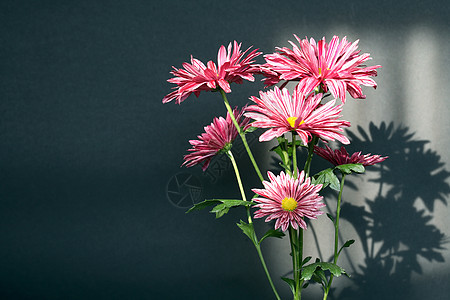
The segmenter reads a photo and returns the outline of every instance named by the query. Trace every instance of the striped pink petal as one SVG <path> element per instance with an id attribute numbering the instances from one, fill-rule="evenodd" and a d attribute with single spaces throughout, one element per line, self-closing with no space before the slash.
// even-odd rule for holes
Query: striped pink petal
<path id="1" fill-rule="evenodd" d="M 223 45 L 219 49 L 217 57 L 217 66 L 214 62 L 209 61 L 206 66 L 200 61 L 191 56 L 191 63 L 182 63 L 183 69 L 178 69 L 174 67 L 171 73 L 174 77 L 167 80 L 169 82 L 175 84 L 174 91 L 165 96 L 162 101 L 164 103 L 170 102 L 174 100 L 178 104 L 184 101 L 189 95 L 193 93 L 197 96 L 203 91 L 209 91 L 218 89 L 219 87 L 227 93 L 231 93 L 230 83 L 242 84 L 243 80 L 254 81 L 253 74 L 260 72 L 260 68 L 254 64 L 254 59 L 262 53 L 256 49 L 249 52 L 250 48 L 243 52 L 241 50 L 241 45 L 234 41 L 234 44 L 229 43 L 227 50 Z"/>
<path id="2" fill-rule="evenodd" d="M 325 92 L 329 90 L 335 98 L 339 98 L 345 103 L 347 90 L 353 98 L 365 98 L 359 85 L 370 86 L 376 88 L 376 83 L 371 77 L 377 76 L 376 69 L 381 67 L 380 65 L 365 67 L 364 63 L 371 59 L 368 53 L 361 54 L 357 51 L 358 45 L 358 40 L 353 43 L 348 42 L 345 36 L 340 42 L 338 37 L 334 36 L 331 41 L 327 44 L 324 38 L 316 43 L 314 39 L 307 40 L 306 38 L 302 40 L 294 34 L 299 46 L 289 40 L 292 50 L 286 47 L 276 48 L 276 53 L 264 55 L 266 62 L 260 67 L 260 71 L 266 78 L 264 81 L 266 85 L 273 85 L 282 80 L 291 81 L 298 81 L 302 92 L 307 95 L 320 85 Z"/>
<path id="3" fill-rule="evenodd" d="M 306 178 L 303 170 L 296 179 L 282 172 L 276 177 L 270 170 L 268 173 L 269 181 L 263 181 L 264 189 L 253 189 L 251 190 L 260 196 L 253 199 L 257 204 L 253 207 L 260 208 L 254 213 L 255 218 L 267 217 L 266 222 L 276 220 L 275 225 L 275 229 L 281 228 L 282 231 L 286 231 L 290 225 L 295 229 L 301 228 L 306 229 L 306 224 L 303 218 L 315 219 L 324 212 L 319 210 L 326 205 L 321 202 L 323 197 L 318 194 L 323 185 L 312 185 L 310 178 Z M 283 208 L 283 203 L 287 198 L 291 202 L 290 209 Z"/>
<path id="4" fill-rule="evenodd" d="M 238 134 L 238 132 L 232 121 L 231 117 L 228 112 L 226 118 L 220 117 L 214 118 L 212 123 L 209 125 L 204 127 L 205 132 L 198 136 L 198 140 L 190 140 L 189 143 L 193 146 L 187 151 L 192 152 L 184 156 L 184 161 L 182 165 L 186 165 L 186 167 L 191 167 L 198 164 L 203 163 L 202 168 L 204 172 L 208 167 L 213 157 L 227 147 L 231 147 L 231 143 L 234 141 Z M 240 111 L 236 108 L 232 111 L 239 125 L 245 129 L 247 128 L 250 120 L 242 115 L 247 108 L 245 107 Z"/>
<path id="5" fill-rule="evenodd" d="M 350 127 L 350 122 L 343 120 L 339 120 L 342 109 L 342 105 L 335 106 L 335 100 L 330 101 L 324 105 L 320 105 L 322 94 L 305 96 L 301 91 L 301 87 L 297 86 L 291 97 L 287 89 L 281 90 L 277 87 L 266 92 L 260 92 L 260 97 L 251 97 L 250 99 L 257 104 L 249 106 L 245 114 L 245 116 L 254 120 L 251 126 L 261 128 L 270 128 L 260 136 L 259 141 L 267 141 L 291 131 L 295 131 L 305 145 L 311 140 L 313 135 L 325 140 L 332 141 L 337 140 L 345 144 L 349 143 L 348 139 L 343 133 L 345 127 Z M 290 121 L 295 120 L 295 123 L 291 124 Z"/>
<path id="6" fill-rule="evenodd" d="M 358 164 L 356 163 L 362 164 L 365 166 L 370 166 L 383 161 L 389 157 L 387 156 L 383 157 L 380 155 L 374 155 L 368 154 L 362 155 L 361 152 L 355 152 L 350 156 L 346 149 L 342 146 L 340 150 L 332 150 L 329 146 L 325 145 L 325 149 L 314 145 L 314 152 L 318 155 L 327 160 L 331 163 L 336 166 L 346 164 Z"/>

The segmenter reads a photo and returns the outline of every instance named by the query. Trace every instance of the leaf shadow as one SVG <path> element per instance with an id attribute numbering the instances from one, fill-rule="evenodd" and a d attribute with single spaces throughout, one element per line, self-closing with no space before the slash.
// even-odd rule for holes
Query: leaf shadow
<path id="1" fill-rule="evenodd" d="M 357 234 L 364 253 L 363 263 L 356 267 L 350 278 L 352 284 L 338 293 L 334 288 L 329 299 L 414 299 L 411 279 L 414 273 L 422 275 L 423 271 L 420 261 L 444 263 L 442 252 L 449 240 L 435 224 L 434 215 L 436 201 L 447 205 L 450 187 L 446 181 L 450 175 L 440 157 L 435 151 L 425 148 L 429 141 L 417 139 L 406 127 L 401 126 L 395 127 L 393 121 L 388 125 L 384 122 L 377 126 L 371 122 L 367 131 L 358 125 L 357 132 L 347 131 L 350 141 L 349 152 L 356 151 L 369 152 L 390 156 L 383 163 L 367 168 L 367 171 L 375 174 L 376 178 L 370 180 L 378 185 L 378 193 L 374 199 L 365 198 L 360 205 L 345 202 L 342 206 L 342 217 L 352 225 Z"/>

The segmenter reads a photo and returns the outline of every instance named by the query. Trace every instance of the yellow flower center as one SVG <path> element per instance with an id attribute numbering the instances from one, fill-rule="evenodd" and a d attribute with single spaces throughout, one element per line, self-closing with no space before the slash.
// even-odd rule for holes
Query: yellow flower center
<path id="1" fill-rule="evenodd" d="M 322 76 L 322 68 L 319 67 L 318 69 L 319 73 L 319 77 Z M 326 70 L 328 71 L 331 69 L 327 67 Z"/>
<path id="2" fill-rule="evenodd" d="M 297 205 L 297 203 L 295 199 L 286 197 L 286 198 L 283 199 L 281 204 L 282 208 L 286 211 L 292 211 L 296 209 Z"/>
<path id="3" fill-rule="evenodd" d="M 287 120 L 291 127 L 294 128 L 295 128 L 295 123 L 298 118 L 296 117 L 288 117 Z"/>
<path id="4" fill-rule="evenodd" d="M 291 127 L 294 128 L 295 128 L 295 123 L 298 118 L 296 117 L 288 117 L 287 120 Z M 302 120 L 299 124 L 300 125 L 304 123 L 306 123 Z"/>

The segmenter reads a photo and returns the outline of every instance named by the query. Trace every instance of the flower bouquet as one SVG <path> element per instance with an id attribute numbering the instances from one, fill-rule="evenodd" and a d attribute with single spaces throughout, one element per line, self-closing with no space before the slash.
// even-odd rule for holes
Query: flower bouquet
<path id="1" fill-rule="evenodd" d="M 233 166 L 241 199 L 209 199 L 194 205 L 189 211 L 211 207 L 218 219 L 232 209 L 242 207 L 246 212 L 246 221 L 241 220 L 236 224 L 253 243 L 275 297 L 280 299 L 266 264 L 260 245 L 267 238 L 289 236 L 292 261 L 292 278 L 282 278 L 289 286 L 295 299 L 300 299 L 302 291 L 311 281 L 319 283 L 323 290 L 323 299 L 327 299 L 334 278 L 346 274 L 344 269 L 337 265 L 339 256 L 345 247 L 349 247 L 355 240 L 350 240 L 339 246 L 339 222 L 343 189 L 346 175 L 363 173 L 366 167 L 384 161 L 387 157 L 356 152 L 350 155 L 344 147 L 334 150 L 325 143 L 335 141 L 349 145 L 349 139 L 345 135 L 344 129 L 350 126 L 350 122 L 340 119 L 347 92 L 354 98 L 365 99 L 361 85 L 377 88 L 373 78 L 381 66 L 363 66 L 371 55 L 357 51 L 358 41 L 352 43 L 334 36 L 328 44 L 324 38 L 317 42 L 313 39 L 301 39 L 295 36 L 298 44 L 290 41 L 292 49 L 286 47 L 276 48 L 275 53 L 264 55 L 265 63 L 257 64 L 254 59 L 263 54 L 257 50 L 241 50 L 241 44 L 235 42 L 219 48 L 216 65 L 212 60 L 205 64 L 192 57 L 190 63 L 184 63 L 180 69 L 174 68 L 169 82 L 175 84 L 174 91 L 163 98 L 163 103 L 174 101 L 179 105 L 193 93 L 198 97 L 204 91 L 219 92 L 227 110 L 226 117 L 216 117 L 195 140 L 190 140 L 191 147 L 182 164 L 188 167 L 201 164 L 204 172 L 215 155 L 226 154 Z M 320 210 L 324 206 L 322 193 L 327 187 L 339 192 L 335 215 L 327 214 L 334 226 L 334 242 L 329 242 L 335 251 L 331 261 L 313 260 L 303 252 L 303 233 L 307 228 L 306 219 L 315 219 L 324 213 Z M 278 174 L 268 171 L 263 175 L 246 140 L 246 134 L 258 129 L 266 130 L 258 137 L 260 142 L 276 140 L 276 145 L 271 149 L 279 158 L 282 169 Z M 233 109 L 226 96 L 232 92 L 230 84 L 256 80 L 254 75 L 262 75 L 267 89 L 259 92 L 259 96 L 250 96 L 252 104 Z M 232 149 L 232 144 L 239 135 L 262 185 L 258 187 L 245 188 Z M 309 173 L 314 154 L 330 162 L 333 166 L 315 174 Z M 274 221 L 273 227 L 259 238 L 255 231 L 253 218 L 265 218 L 266 222 Z M 299 169 L 297 159 L 300 147 L 305 148 L 307 153 L 303 168 Z M 290 92 L 285 86 L 290 82 L 296 83 L 294 90 Z M 267 87 L 279 84 L 272 89 Z"/>

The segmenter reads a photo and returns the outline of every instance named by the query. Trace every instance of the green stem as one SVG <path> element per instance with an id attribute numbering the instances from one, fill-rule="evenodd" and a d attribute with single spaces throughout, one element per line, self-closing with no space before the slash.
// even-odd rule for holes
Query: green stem
<path id="1" fill-rule="evenodd" d="M 338 242 L 339 226 L 339 222 L 341 206 L 341 202 L 344 184 L 346 174 L 343 173 L 340 185 L 340 191 L 338 197 L 337 207 L 335 223 L 335 240 L 334 255 L 334 259 L 333 263 L 335 264 L 337 263 L 338 255 L 339 255 L 338 250 Z"/>
<path id="2" fill-rule="evenodd" d="M 312 140 L 308 144 L 308 155 L 307 159 L 305 163 L 304 169 L 305 173 L 305 177 L 309 177 L 311 161 L 312 161 L 312 157 L 314 153 L 314 146 L 317 142 L 319 137 L 313 136 Z"/>
<path id="3" fill-rule="evenodd" d="M 290 161 L 291 161 L 287 150 L 288 148 L 288 143 L 287 139 L 283 138 L 283 145 L 281 145 L 281 143 L 278 139 L 280 145 L 282 149 L 282 153 L 283 157 L 282 159 L 285 163 L 285 169 L 286 173 L 292 176 L 292 173 L 290 165 Z"/>
<path id="4" fill-rule="evenodd" d="M 299 247 L 298 255 L 298 259 L 297 257 L 298 263 L 299 275 L 299 279 L 301 278 L 301 269 L 303 266 L 302 261 L 303 263 L 303 229 L 301 228 L 299 228 L 298 241 L 298 249 Z M 303 280 L 300 280 L 297 282 L 297 286 L 299 297 L 300 300 L 301 298 L 301 293 L 303 282 Z"/>
<path id="5" fill-rule="evenodd" d="M 299 286 L 300 286 L 299 281 L 300 283 L 299 254 L 299 248 L 297 231 L 291 226 L 289 226 L 289 235 L 291 248 L 291 252 L 293 268 L 295 286 L 294 291 L 294 300 L 298 300 L 301 298 L 301 294 Z"/>
<path id="6" fill-rule="evenodd" d="M 247 201 L 241 178 L 240 179 L 240 175 L 237 164 L 231 151 L 232 150 L 230 150 L 226 152 L 227 155 L 230 159 L 232 163 L 235 173 L 239 188 L 241 195 L 243 201 Z M 252 222 L 252 220 L 249 207 L 247 206 L 246 205 L 248 220 L 250 225 Z"/>
<path id="7" fill-rule="evenodd" d="M 227 99 L 225 92 L 221 89 L 219 89 L 220 92 L 224 101 L 224 103 L 231 118 L 243 142 L 245 148 L 256 172 L 260 180 L 262 181 L 264 180 L 259 168 L 248 145 L 247 141 L 245 137 L 245 134 L 242 129 L 239 125 L 234 116 L 233 111 Z"/>
<path id="8" fill-rule="evenodd" d="M 300 280 L 301 276 L 301 272 L 303 255 L 303 229 L 299 227 L 297 239 L 297 244 L 298 250 L 296 254 L 297 254 L 297 269 L 298 277 L 296 281 L 296 290 L 298 295 L 298 299 L 301 299 L 301 295 L 302 283 L 303 281 Z M 293 149 L 292 147 L 293 162 L 294 174 L 294 178 L 297 178 L 298 176 L 297 158 L 296 151 L 297 148 L 296 143 L 296 136 L 295 132 L 292 132 L 292 141 Z"/>
<path id="9" fill-rule="evenodd" d="M 333 263 L 336 264 L 339 256 L 338 248 L 339 234 L 339 222 L 341 206 L 341 202 L 344 184 L 346 174 L 342 172 L 342 177 L 340 185 L 340 189 L 338 197 L 336 213 L 335 222 L 335 233 L 334 252 L 334 256 Z M 326 288 L 325 291 L 323 299 L 326 300 L 334 277 L 332 273 L 331 275 Z"/>
<path id="10" fill-rule="evenodd" d="M 301 272 L 303 251 L 303 231 L 300 227 L 298 230 L 298 235 L 296 230 L 289 225 L 289 233 L 291 246 L 294 274 L 295 289 L 294 290 L 294 300 L 301 300 L 301 289 L 302 281 L 300 280 L 301 276 Z M 294 178 L 298 177 L 297 159 L 296 152 L 296 136 L 294 132 L 292 132 L 292 152 L 293 172 Z"/>
<path id="11" fill-rule="evenodd" d="M 253 243 L 257 251 L 259 257 L 267 278 L 273 291 L 275 295 L 278 300 L 281 300 L 277 292 L 272 280 L 264 259 L 259 243 L 256 242 L 252 240 Z M 240 175 L 237 164 L 231 151 L 230 150 L 226 152 L 227 155 L 230 159 L 233 166 L 240 191 L 243 201 L 247 201 L 241 178 Z M 246 206 L 246 210 L 249 224 L 250 224 L 255 236 L 256 236 L 256 232 L 254 231 L 253 222 L 252 220 L 249 206 Z M 255 239 L 258 240 L 258 238 Z"/>
<path id="12" fill-rule="evenodd" d="M 296 149 L 296 136 L 294 132 L 292 130 L 292 143 L 293 149 L 292 147 L 293 162 L 293 166 L 294 178 L 296 179 L 298 176 L 297 160 Z"/>
<path id="13" fill-rule="evenodd" d="M 255 244 L 255 247 L 256 249 L 262 265 L 266 274 L 267 279 L 268 279 L 274 294 L 278 300 L 281 300 L 280 296 L 279 296 L 273 283 L 267 267 L 261 251 L 261 248 L 259 244 Z"/>
<path id="14" fill-rule="evenodd" d="M 294 300 L 301 299 L 301 291 L 303 282 L 304 281 L 300 280 L 301 276 L 301 272 L 303 256 L 303 229 L 299 228 L 298 236 L 294 229 L 290 230 L 290 238 L 293 258 L 294 270 L 295 291 Z M 308 156 L 304 167 L 305 177 L 309 177 L 310 169 L 311 162 L 314 151 L 314 146 L 317 142 L 318 138 L 314 136 L 311 141 L 308 145 Z M 294 178 L 297 178 L 298 173 L 297 166 L 295 135 L 293 131 L 292 136 L 292 148 L 294 174 Z M 293 245 L 293 242 L 295 242 L 296 250 Z"/>

